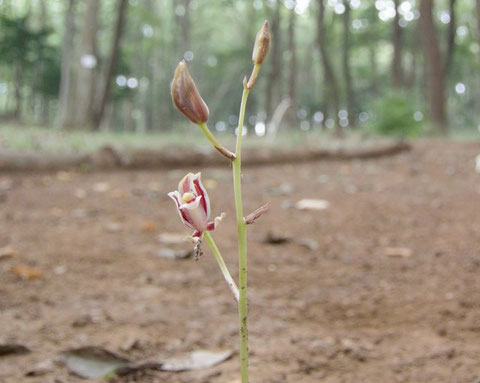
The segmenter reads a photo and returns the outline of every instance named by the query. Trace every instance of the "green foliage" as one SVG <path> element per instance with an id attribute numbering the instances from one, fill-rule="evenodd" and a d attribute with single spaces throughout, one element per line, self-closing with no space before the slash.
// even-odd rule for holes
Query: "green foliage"
<path id="1" fill-rule="evenodd" d="M 0 15 L 0 62 L 12 65 L 18 64 L 31 66 L 37 62 L 38 58 L 42 56 L 42 52 L 47 46 L 46 41 L 52 30 L 46 28 L 35 31 L 28 25 L 28 16 L 12 17 L 4 15 Z"/>
<path id="2" fill-rule="evenodd" d="M 417 111 L 414 104 L 406 93 L 393 93 L 384 97 L 376 104 L 374 121 L 371 126 L 371 128 L 375 133 L 383 135 L 389 135 L 403 137 L 414 137 L 419 136 L 422 130 L 422 124 L 418 121 L 415 120 L 414 115 Z"/>

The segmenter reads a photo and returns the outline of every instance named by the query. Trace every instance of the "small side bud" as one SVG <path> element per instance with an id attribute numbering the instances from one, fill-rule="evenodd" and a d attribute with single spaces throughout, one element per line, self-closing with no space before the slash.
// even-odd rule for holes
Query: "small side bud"
<path id="1" fill-rule="evenodd" d="M 254 211 L 244 218 L 246 224 L 253 224 L 255 221 L 257 219 L 262 215 L 269 210 L 270 206 L 270 204 L 269 202 L 264 205 L 258 208 Z"/>
<path id="2" fill-rule="evenodd" d="M 181 60 L 177 67 L 171 85 L 171 91 L 172 99 L 176 107 L 188 118 L 194 123 L 198 124 L 207 122 L 209 116 L 209 111 L 208 107 L 200 95 L 195 84 L 188 71 L 187 66 L 184 60 Z"/>
<path id="3" fill-rule="evenodd" d="M 253 50 L 252 56 L 252 60 L 254 64 L 261 65 L 263 62 L 268 52 L 271 38 L 270 33 L 270 29 L 268 21 L 265 21 L 258 33 L 257 33 Z"/>

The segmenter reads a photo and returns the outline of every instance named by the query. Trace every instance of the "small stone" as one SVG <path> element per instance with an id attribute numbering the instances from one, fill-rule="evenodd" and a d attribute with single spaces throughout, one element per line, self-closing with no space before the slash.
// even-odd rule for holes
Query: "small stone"
<path id="1" fill-rule="evenodd" d="M 384 249 L 384 253 L 386 256 L 407 258 L 411 256 L 413 251 L 409 248 L 403 247 L 388 247 Z"/>
<path id="2" fill-rule="evenodd" d="M 158 257 L 169 259 L 185 259 L 189 258 L 193 255 L 193 251 L 191 250 L 175 250 L 168 248 L 163 248 L 159 250 L 154 254 Z"/>
<path id="3" fill-rule="evenodd" d="M 115 222 L 111 222 L 106 225 L 105 228 L 108 233 L 116 233 L 121 231 L 122 230 L 122 226 L 118 223 Z"/>

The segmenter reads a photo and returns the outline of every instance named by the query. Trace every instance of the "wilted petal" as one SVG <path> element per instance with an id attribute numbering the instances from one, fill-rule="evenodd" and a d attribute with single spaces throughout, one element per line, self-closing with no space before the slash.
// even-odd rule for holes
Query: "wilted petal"
<path id="1" fill-rule="evenodd" d="M 207 228 L 208 231 L 212 231 L 216 229 L 216 228 L 225 217 L 226 215 L 223 211 L 220 216 L 215 217 L 214 221 L 213 222 L 209 222 Z"/>
<path id="2" fill-rule="evenodd" d="M 203 233 L 197 230 L 196 230 L 190 235 L 185 237 L 185 240 L 189 242 L 191 242 L 195 244 L 203 238 Z"/>

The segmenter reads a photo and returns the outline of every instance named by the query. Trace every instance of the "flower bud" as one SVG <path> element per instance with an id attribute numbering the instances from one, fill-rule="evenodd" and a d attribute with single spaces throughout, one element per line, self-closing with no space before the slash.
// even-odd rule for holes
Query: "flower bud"
<path id="1" fill-rule="evenodd" d="M 184 60 L 181 60 L 177 67 L 171 85 L 171 92 L 173 101 L 176 107 L 188 118 L 194 123 L 198 124 L 207 122 L 209 116 L 209 111 L 208 107 L 200 95 L 193 80 L 188 71 L 187 66 Z"/>
<path id="2" fill-rule="evenodd" d="M 268 52 L 270 43 L 270 29 L 268 21 L 265 21 L 263 25 L 259 31 L 256 36 L 255 42 L 252 55 L 252 59 L 253 63 L 258 65 L 262 64 Z"/>

